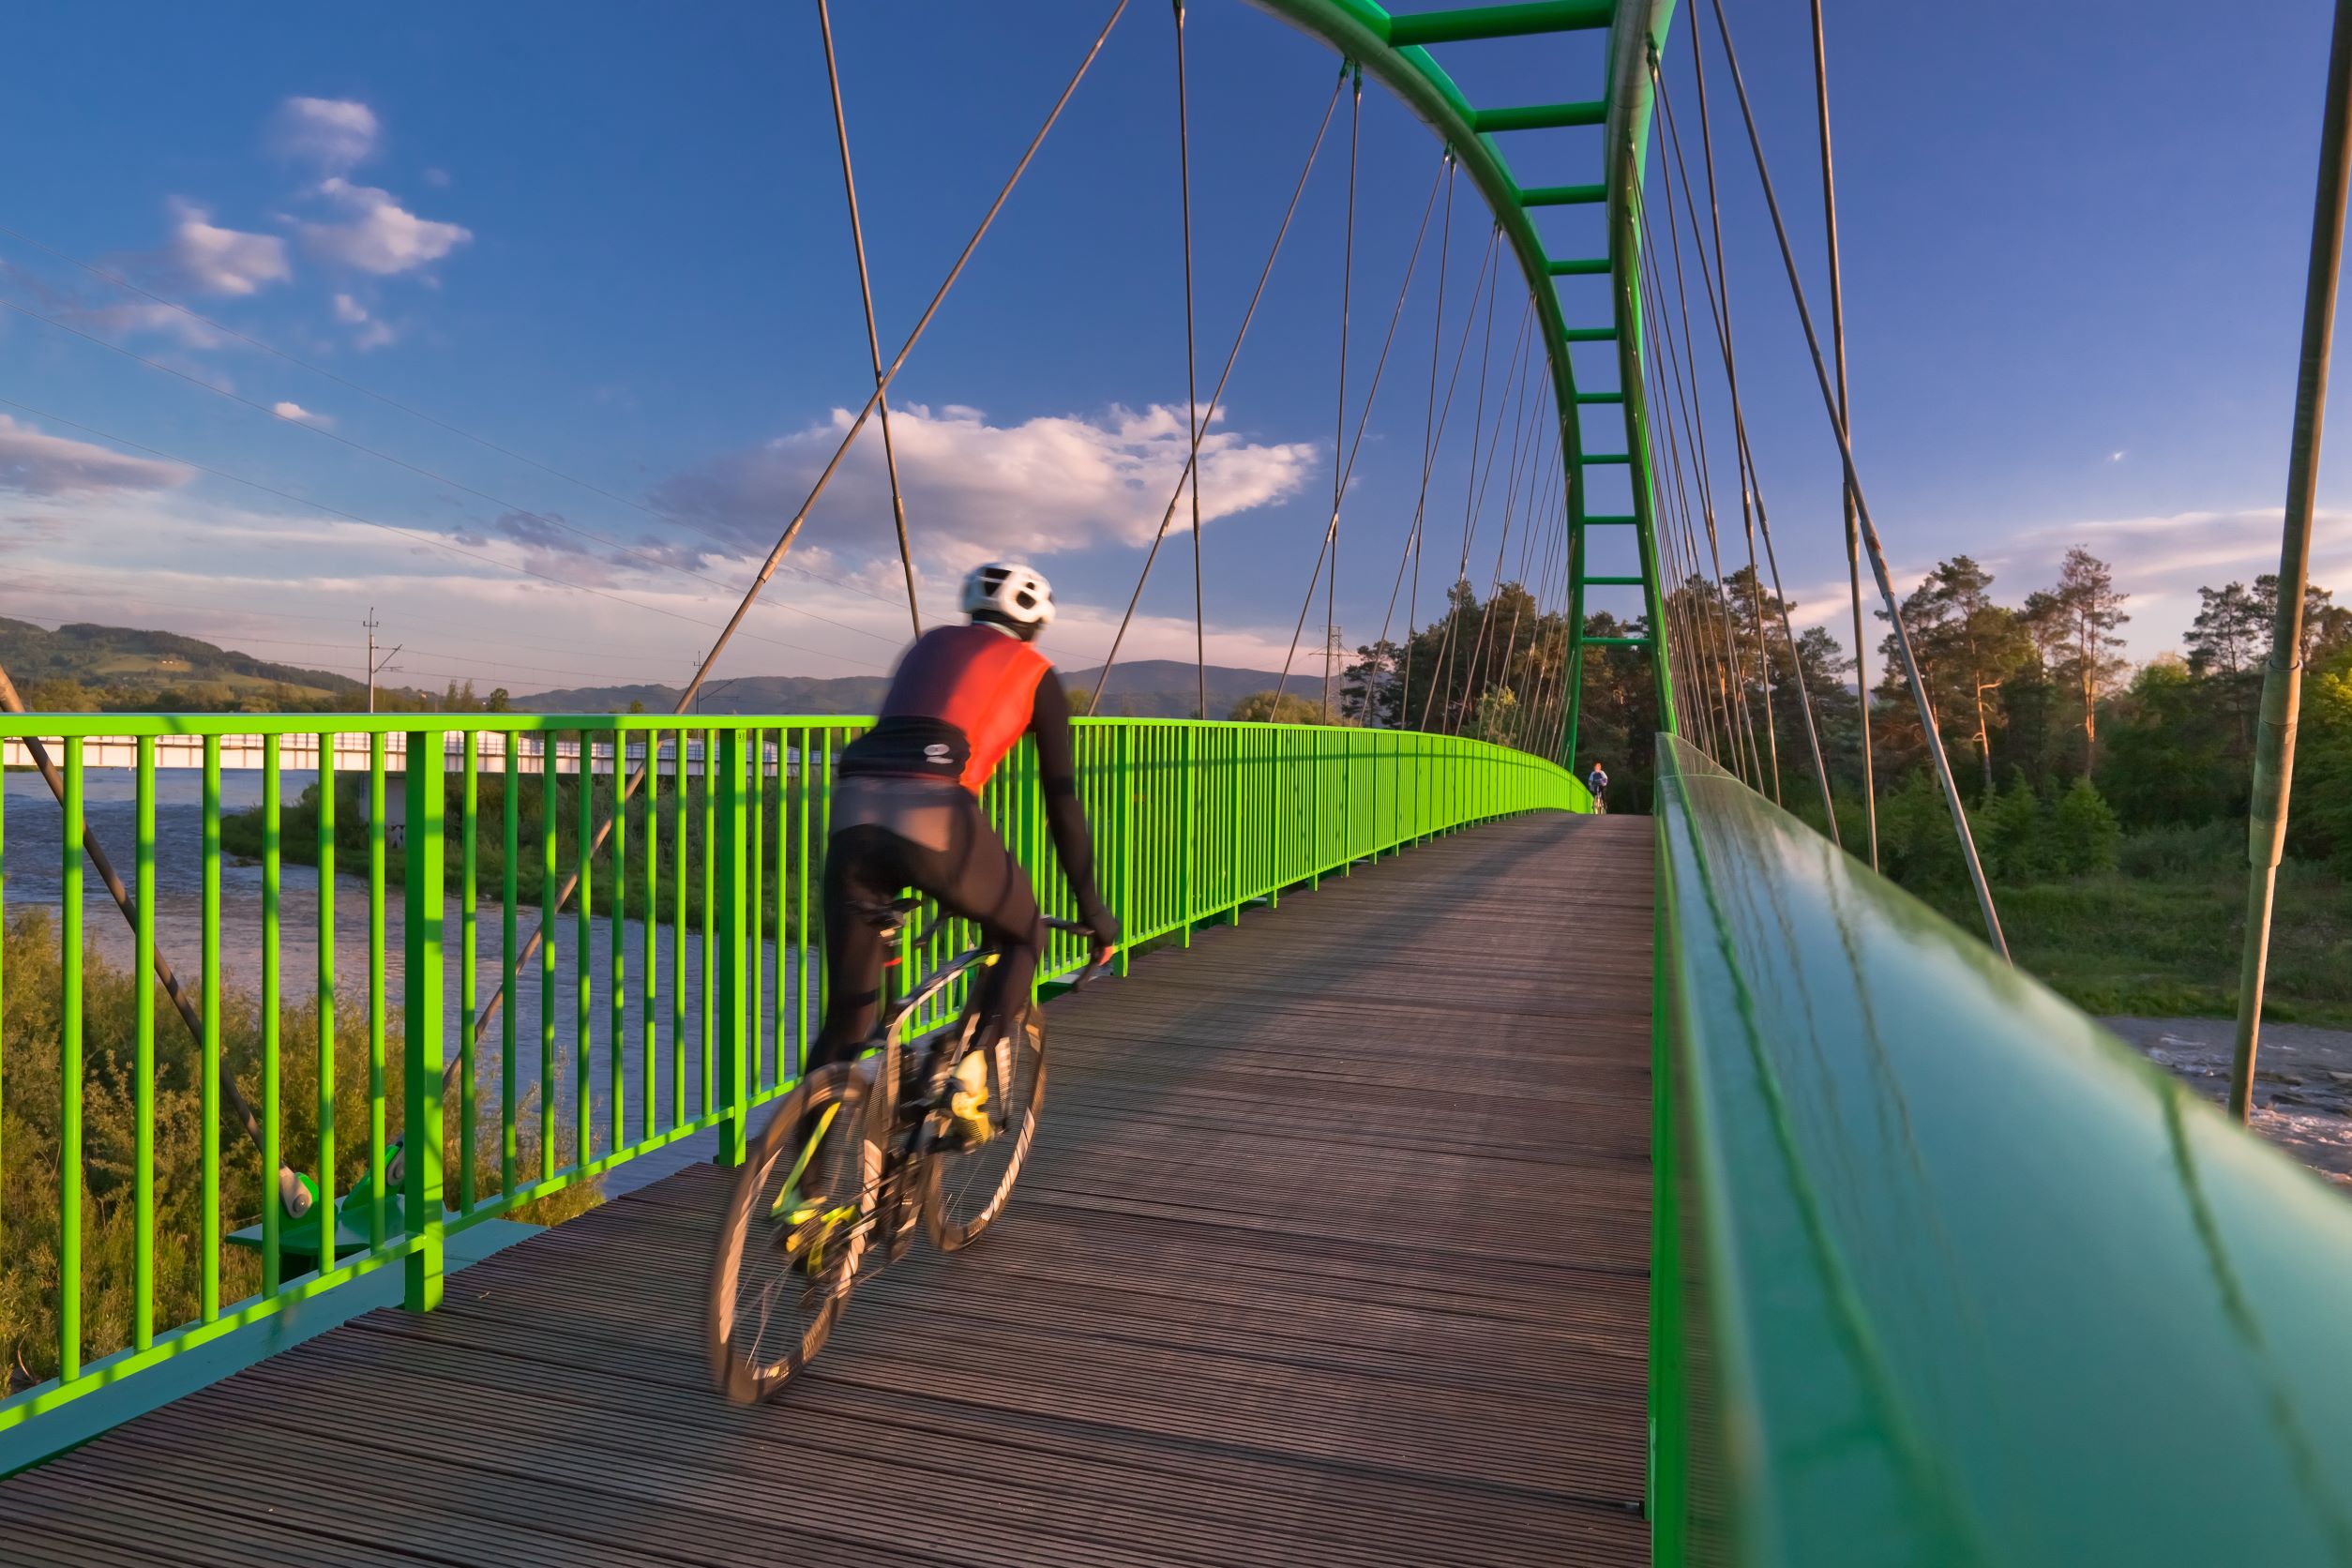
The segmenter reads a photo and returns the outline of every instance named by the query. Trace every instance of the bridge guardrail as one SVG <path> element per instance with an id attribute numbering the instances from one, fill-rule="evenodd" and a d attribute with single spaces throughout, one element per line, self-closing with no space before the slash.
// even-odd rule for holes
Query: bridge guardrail
<path id="1" fill-rule="evenodd" d="M 0 1319 L 48 1316 L 53 1375 L 0 1401 L 0 1436 L 287 1308 L 400 1263 L 410 1307 L 436 1304 L 447 1239 L 686 1138 L 717 1128 L 724 1156 L 739 1150 L 752 1112 L 788 1089 L 823 1007 L 815 914 L 834 759 L 866 719 L 478 715 L 30 716 L 0 721 L 12 764 L 40 737 L 64 777 L 53 930 L 27 924 L 23 892 L 8 898 L 0 1222 L 12 1244 Z M 1102 889 L 1135 943 L 1169 936 L 1431 835 L 1519 810 L 1591 807 L 1583 789 L 1549 761 L 1480 742 L 1410 732 L 1212 722 L 1089 718 L 1075 727 Z M 84 957 L 94 922 L 121 923 L 78 847 L 98 758 L 133 770 L 128 838 L 109 845 L 142 915 L 127 966 Z M 1007 841 L 1035 869 L 1052 858 L 1026 744 L 984 797 Z M 158 854 L 201 858 L 201 941 L 158 938 Z M 177 846 L 158 837 L 158 759 L 192 746 L 202 803 Z M 197 1048 L 158 986 L 130 985 L 158 941 L 175 953 L 204 1044 Z M 318 1177 L 328 1197 L 297 1221 L 266 1197 L 262 1171 L 284 1168 Z M 222 756 L 262 766 L 261 804 L 242 819 L 223 807 Z M 304 800 L 283 776 L 324 754 L 356 777 Z M 309 890 L 315 963 L 288 972 L 289 909 Z M 626 775 L 652 761 L 611 846 L 584 858 Z M 365 889 L 365 942 L 337 932 L 337 897 Z M 231 976 L 223 955 L 238 924 L 255 942 L 254 975 Z M 1069 975 L 1085 960 L 1078 942 L 1055 936 L 1042 976 Z M 476 1044 L 471 1021 L 511 971 L 517 987 Z M 533 915 L 532 871 L 550 941 L 517 971 Z M 1058 871 L 1038 877 L 1047 911 L 1071 913 Z M 585 892 L 559 917 L 550 895 L 575 871 Z M 952 928 L 913 967 L 955 952 L 969 932 Z M 99 1252 L 123 1274 L 89 1298 Z M 120 1343 L 84 1316 L 95 1298 Z M 625 919 L 604 918 L 620 887 Z"/>
<path id="2" fill-rule="evenodd" d="M 1675 739 L 1658 739 L 1657 1174 L 1652 1314 L 1652 1524 L 1659 1563 L 2301 1564 L 2352 1561 L 2352 1387 L 2343 1329 L 2352 1300 L 2352 1206 L 2042 987 Z"/>

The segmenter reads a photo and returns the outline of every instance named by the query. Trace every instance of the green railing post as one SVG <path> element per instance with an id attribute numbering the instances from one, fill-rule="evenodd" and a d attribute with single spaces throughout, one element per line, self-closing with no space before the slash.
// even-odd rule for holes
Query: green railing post
<path id="1" fill-rule="evenodd" d="M 1197 875 L 1200 840 L 1204 836 L 1199 817 L 1199 730 L 1187 724 L 1183 731 L 1182 761 L 1184 772 L 1183 809 L 1185 827 L 1181 853 L 1183 927 L 1182 944 L 1186 949 L 1192 945 L 1193 926 L 1200 912 L 1197 903 Z"/>
<path id="2" fill-rule="evenodd" d="M 137 741 L 135 797 L 136 801 L 135 946 L 129 975 L 137 988 L 135 1001 L 134 1168 L 135 1207 L 133 1344 L 145 1350 L 153 1341 L 156 1070 L 154 950 L 156 895 L 156 738 L 143 735 Z"/>
<path id="3" fill-rule="evenodd" d="M 58 1290 L 57 1326 L 60 1377 L 70 1380 L 81 1371 L 82 1214 L 83 1142 L 83 890 L 82 863 L 83 822 L 83 758 L 81 739 L 70 735 L 62 741 L 65 751 L 61 875 Z"/>
<path id="4" fill-rule="evenodd" d="M 712 980 L 706 975 L 706 1006 L 715 1007 L 718 1024 L 717 1104 L 724 1108 L 725 1120 L 720 1123 L 718 1163 L 731 1167 L 742 1163 L 747 1144 L 751 1082 L 748 1067 L 746 899 L 749 887 L 746 861 L 748 837 L 744 734 L 735 728 L 718 733 L 717 768 L 717 927 L 716 992 L 707 989 Z M 712 754 L 705 749 L 706 792 Z"/>
<path id="5" fill-rule="evenodd" d="M 1140 920 L 1144 912 L 1138 908 L 1136 897 L 1138 855 L 1135 785 L 1132 762 L 1133 726 L 1122 725 L 1116 731 L 1114 810 L 1117 821 L 1117 891 L 1114 910 L 1123 927 Z M 1129 972 L 1131 944 L 1123 942 L 1115 960 L 1117 973 L 1123 976 Z"/>
<path id="6" fill-rule="evenodd" d="M 412 1311 L 430 1311 L 440 1304 L 443 1287 L 445 1222 L 444 1210 L 444 834 L 445 787 L 441 732 L 411 731 L 406 737 L 406 822 L 404 911 L 403 1211 L 414 1244 L 405 1259 L 403 1304 Z M 471 1030 L 470 1018 L 460 1026 Z"/>

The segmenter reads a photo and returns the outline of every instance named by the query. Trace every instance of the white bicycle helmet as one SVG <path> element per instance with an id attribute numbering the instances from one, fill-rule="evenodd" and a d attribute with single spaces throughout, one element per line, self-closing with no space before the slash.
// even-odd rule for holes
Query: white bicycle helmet
<path id="1" fill-rule="evenodd" d="M 974 617 L 985 616 L 1006 623 L 1033 637 L 1053 620 L 1054 609 L 1050 586 L 1043 577 L 1028 565 L 1016 563 L 993 562 L 976 566 L 966 579 L 960 605 L 964 612 Z"/>

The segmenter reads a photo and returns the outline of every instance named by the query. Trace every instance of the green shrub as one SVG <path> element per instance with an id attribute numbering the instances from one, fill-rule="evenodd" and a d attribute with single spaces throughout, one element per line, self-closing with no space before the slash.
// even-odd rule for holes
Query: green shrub
<path id="1" fill-rule="evenodd" d="M 2051 848 L 2057 871 L 2073 877 L 2117 868 L 2122 832 L 2115 813 L 2088 778 L 2078 777 L 2058 799 L 2052 812 Z"/>

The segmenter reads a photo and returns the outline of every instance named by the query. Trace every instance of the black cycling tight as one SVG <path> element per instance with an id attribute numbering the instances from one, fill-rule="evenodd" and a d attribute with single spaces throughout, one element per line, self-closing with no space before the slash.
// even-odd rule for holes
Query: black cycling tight
<path id="1" fill-rule="evenodd" d="M 808 1068 L 855 1057 L 876 1028 L 883 955 L 881 934 L 858 908 L 884 905 L 909 886 L 937 898 L 947 912 L 978 922 L 988 943 L 1003 955 L 977 981 L 984 1030 L 1005 1028 L 1011 1008 L 1027 1003 L 1043 941 L 1038 905 L 1028 871 L 1007 849 L 971 792 L 955 783 L 907 777 L 868 776 L 841 779 L 836 789 L 823 888 L 828 998 L 823 1027 L 808 1056 Z"/>

